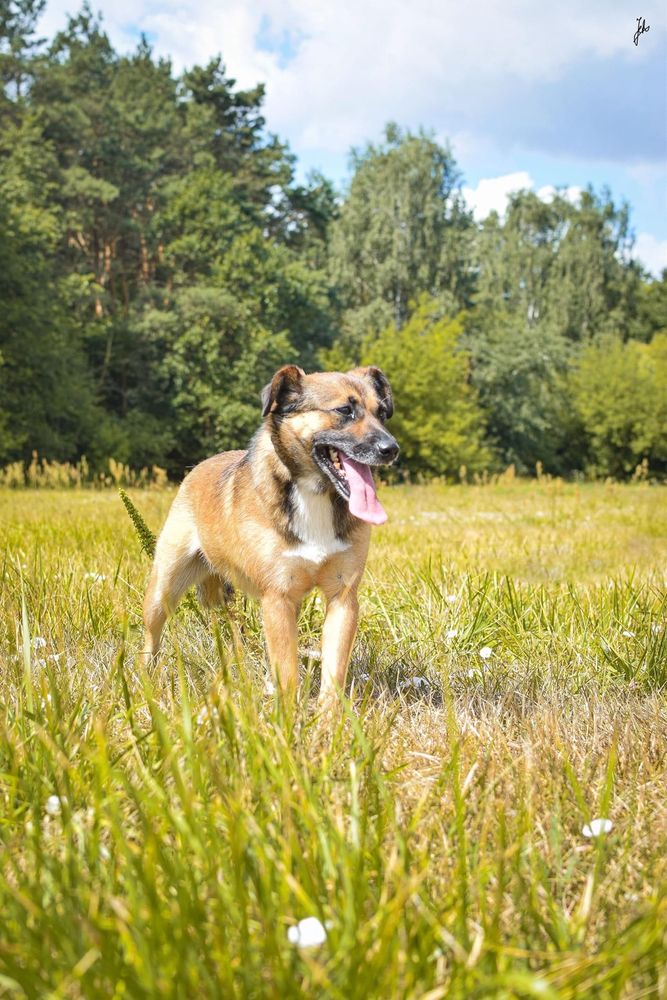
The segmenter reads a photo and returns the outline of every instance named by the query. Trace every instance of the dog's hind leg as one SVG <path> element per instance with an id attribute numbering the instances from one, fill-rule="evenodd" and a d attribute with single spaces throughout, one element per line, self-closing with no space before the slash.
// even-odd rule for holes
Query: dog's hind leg
<path id="1" fill-rule="evenodd" d="M 144 601 L 144 613 L 145 635 L 141 660 L 147 664 L 158 652 L 162 631 L 168 616 L 174 612 L 186 590 L 191 586 L 197 584 L 210 573 L 199 548 L 197 536 L 190 519 L 184 516 L 175 503 L 157 543 L 152 572 Z"/>

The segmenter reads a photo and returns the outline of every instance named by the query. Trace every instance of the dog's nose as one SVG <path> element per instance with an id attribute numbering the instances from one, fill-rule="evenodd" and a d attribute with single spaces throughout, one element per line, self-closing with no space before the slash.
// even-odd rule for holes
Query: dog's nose
<path id="1" fill-rule="evenodd" d="M 388 434 L 378 442 L 378 452 L 384 461 L 389 462 L 395 460 L 399 453 L 399 446 L 396 440 Z"/>

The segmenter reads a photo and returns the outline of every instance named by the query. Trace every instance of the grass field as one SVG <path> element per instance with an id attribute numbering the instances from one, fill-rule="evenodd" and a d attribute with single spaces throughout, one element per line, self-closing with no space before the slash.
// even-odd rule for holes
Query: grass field
<path id="1" fill-rule="evenodd" d="M 79 490 L 0 492 L 0 997 L 171 997 L 498 998 L 667 997 L 667 491 L 656 486 L 566 485 L 546 480 L 478 486 L 401 486 L 382 491 L 390 522 L 376 531 L 362 598 L 362 622 L 349 676 L 350 698 L 338 722 L 317 717 L 315 698 L 322 605 L 314 594 L 302 608 L 304 697 L 292 713 L 268 695 L 257 607 L 239 597 L 236 610 L 244 645 L 224 615 L 181 610 L 167 631 L 161 663 L 148 674 L 137 669 L 141 598 L 149 567 L 116 493 Z M 173 494 L 156 490 L 131 494 L 153 530 L 159 528 Z M 317 917 L 327 932 L 323 944 L 302 948 L 287 931 L 305 917 Z M 586 838 L 582 827 L 597 817 L 612 820 L 609 834 Z"/>

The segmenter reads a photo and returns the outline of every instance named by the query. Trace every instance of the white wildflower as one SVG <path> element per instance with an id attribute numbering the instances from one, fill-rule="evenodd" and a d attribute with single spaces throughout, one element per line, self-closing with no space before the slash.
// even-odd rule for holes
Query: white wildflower
<path id="1" fill-rule="evenodd" d="M 591 820 L 590 824 L 585 824 L 582 829 L 582 834 L 588 838 L 594 838 L 610 832 L 613 825 L 610 819 L 604 818 L 598 818 Z"/>
<path id="2" fill-rule="evenodd" d="M 84 574 L 84 579 L 89 580 L 93 582 L 102 582 L 106 580 L 106 575 L 98 572 L 91 571 Z"/>
<path id="3" fill-rule="evenodd" d="M 456 594 L 452 593 L 451 593 L 447 595 L 446 596 L 446 601 L 451 604 L 456 603 L 457 599 L 458 599 Z"/>
<path id="4" fill-rule="evenodd" d="M 651 626 L 651 630 L 654 635 L 660 634 L 663 630 L 663 625 L 659 623 L 653 623 Z"/>
<path id="5" fill-rule="evenodd" d="M 32 646 L 34 650 L 37 650 L 46 647 L 47 644 L 45 639 L 40 636 L 35 636 L 32 641 Z"/>
<path id="6" fill-rule="evenodd" d="M 467 673 L 468 678 L 475 678 L 477 672 L 473 669 L 469 669 Z"/>
<path id="7" fill-rule="evenodd" d="M 487 646 L 483 646 L 479 651 L 479 655 L 482 659 L 487 660 L 492 657 L 493 653 L 492 647 Z"/>
<path id="8" fill-rule="evenodd" d="M 370 679 L 370 674 L 366 672 L 361 672 L 358 676 L 359 684 L 367 684 Z"/>
<path id="9" fill-rule="evenodd" d="M 56 795 L 50 795 L 46 801 L 45 806 L 46 813 L 50 816 L 59 816 L 62 810 L 62 803 L 67 800 Z"/>
<path id="10" fill-rule="evenodd" d="M 312 947 L 320 945 L 326 940 L 327 934 L 325 927 L 317 917 L 309 917 L 300 920 L 298 924 L 289 928 L 287 932 L 288 940 L 293 944 L 299 947 L 304 948 Z"/>
<path id="11" fill-rule="evenodd" d="M 635 632 L 625 629 L 622 632 L 623 637 L 628 638 L 634 638 L 635 636 Z"/>
<path id="12" fill-rule="evenodd" d="M 276 691 L 275 685 L 271 679 L 267 677 L 265 681 L 264 691 L 267 696 L 271 696 L 275 695 Z"/>
<path id="13" fill-rule="evenodd" d="M 446 631 L 446 638 L 449 639 L 455 638 L 458 635 L 459 631 L 457 628 L 452 628 Z"/>
<path id="14" fill-rule="evenodd" d="M 428 689 L 428 681 L 423 677 L 410 677 L 399 683 L 398 688 L 399 691 L 404 691 L 412 689 L 417 691 Z"/>

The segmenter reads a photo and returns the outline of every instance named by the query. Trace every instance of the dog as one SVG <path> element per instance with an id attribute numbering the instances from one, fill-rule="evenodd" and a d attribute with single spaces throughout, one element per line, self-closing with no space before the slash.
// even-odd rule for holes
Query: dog
<path id="1" fill-rule="evenodd" d="M 377 498 L 370 467 L 391 464 L 399 454 L 398 442 L 383 426 L 394 412 L 393 394 L 386 376 L 376 367 L 357 368 L 347 372 L 307 374 L 294 364 L 281 367 L 261 393 L 263 422 L 246 451 L 226 451 L 196 465 L 183 480 L 157 541 L 152 571 L 144 602 L 145 639 L 142 657 L 146 664 L 157 653 L 164 624 L 189 586 L 197 585 L 200 599 L 206 607 L 224 603 L 235 587 L 260 600 L 270 669 L 281 691 L 294 691 L 298 680 L 297 617 L 302 599 L 314 588 L 321 589 L 327 605 L 322 637 L 320 697 L 323 701 L 343 690 L 358 620 L 357 591 L 367 557 L 372 527 L 388 519 Z"/>

